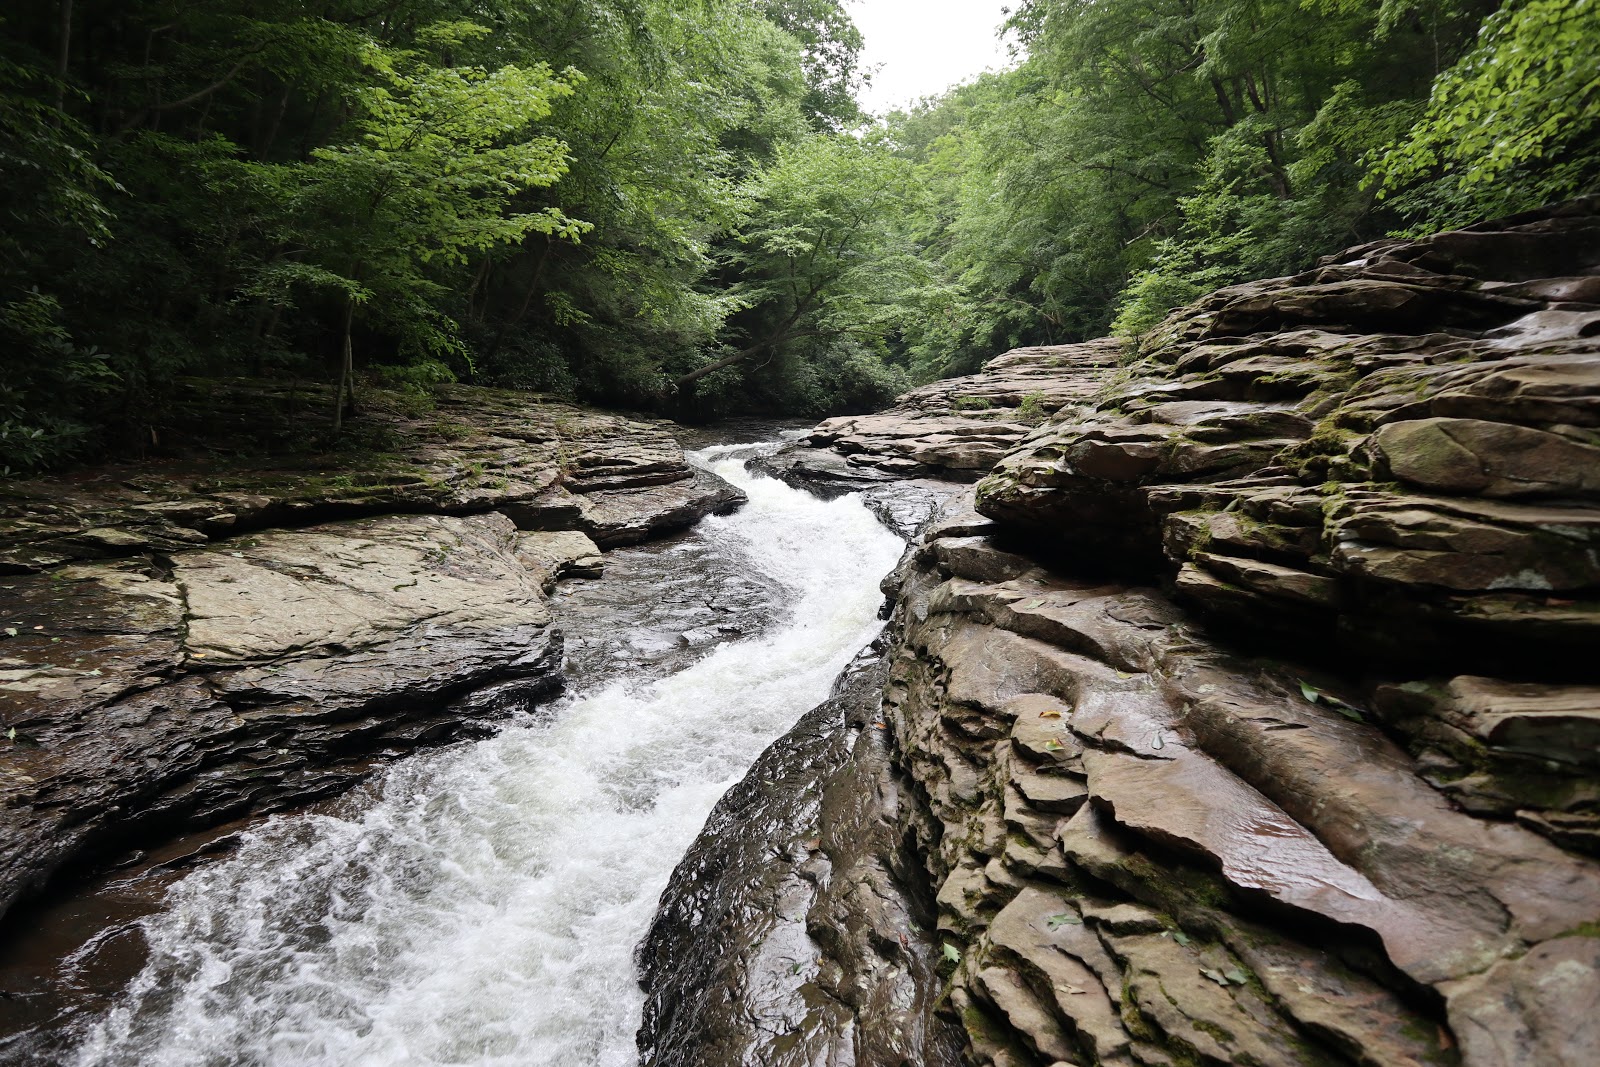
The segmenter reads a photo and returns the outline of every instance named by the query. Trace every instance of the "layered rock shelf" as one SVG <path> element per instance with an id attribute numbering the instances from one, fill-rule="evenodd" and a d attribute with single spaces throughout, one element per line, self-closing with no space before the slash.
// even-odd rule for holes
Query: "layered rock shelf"
<path id="1" fill-rule="evenodd" d="M 772 472 L 816 491 L 847 492 L 902 478 L 932 477 L 958 481 L 976 481 L 1051 416 L 1059 417 L 1092 400 L 1104 373 L 1115 366 L 1119 347 L 1114 341 L 1088 344 L 1018 349 L 995 358 L 978 374 L 942 380 L 904 394 L 891 409 L 877 414 L 829 419 L 813 429 L 802 444 L 768 462 Z"/>
<path id="2" fill-rule="evenodd" d="M 1224 289 L 1177 313 L 1144 339 L 1011 352 L 971 379 L 918 391 L 885 415 L 827 422 L 773 463 L 786 478 L 828 494 L 906 476 L 978 483 L 923 527 L 887 589 L 895 603 L 882 704 L 856 718 L 888 751 L 870 820 L 894 846 L 879 861 L 899 878 L 847 922 L 812 922 L 822 972 L 856 958 L 828 929 L 883 930 L 884 898 L 933 899 L 942 984 L 936 1014 L 961 1028 L 964 1062 L 989 1067 L 1459 1063 L 1495 1067 L 1600 1063 L 1600 696 L 1596 478 L 1600 478 L 1600 202 L 1584 201 L 1467 230 L 1352 249 L 1303 275 Z M 828 893 L 845 818 L 813 805 L 814 876 Z M 909 921 L 895 954 L 883 932 L 858 936 L 914 970 L 929 932 Z M 900 1063 L 861 1044 L 828 1063 Z M 928 1032 L 918 1005 L 906 1004 L 906 1032 Z"/>
<path id="3" fill-rule="evenodd" d="M 305 802 L 349 787 L 378 762 L 424 745 L 487 732 L 495 720 L 550 696 L 561 686 L 562 645 L 545 598 L 559 577 L 600 573 L 603 549 L 678 529 L 744 499 L 734 487 L 689 466 L 665 423 L 641 422 L 514 394 L 456 388 L 426 420 L 390 420 L 395 448 L 357 475 L 317 475 L 269 464 L 140 463 L 135 474 L 12 486 L 5 497 L 0 612 L 0 803 L 0 910 L 43 885 L 64 865 L 114 861 L 179 833 Z"/>
<path id="4" fill-rule="evenodd" d="M 459 386 L 444 387 L 422 415 L 371 413 L 360 426 L 373 449 L 357 454 L 284 456 L 280 447 L 296 435 L 294 411 L 321 405 L 327 398 L 305 386 L 292 398 L 287 385 L 253 382 L 202 383 L 188 431 L 213 447 L 277 445 L 266 458 L 234 457 L 151 460 L 55 479 L 9 483 L 0 493 L 0 574 L 34 573 L 68 562 L 176 551 L 262 529 L 307 526 L 330 521 L 399 513 L 478 514 L 497 510 L 513 517 L 521 529 L 582 531 L 602 547 L 633 543 L 685 525 L 734 499 L 729 488 L 686 464 L 669 422 L 623 417 L 533 395 Z"/>

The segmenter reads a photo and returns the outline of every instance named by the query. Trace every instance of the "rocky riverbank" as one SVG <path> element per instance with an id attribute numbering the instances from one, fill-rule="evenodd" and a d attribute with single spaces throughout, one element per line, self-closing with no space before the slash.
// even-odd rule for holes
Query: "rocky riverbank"
<path id="1" fill-rule="evenodd" d="M 818 972 L 839 988 L 870 985 L 885 952 L 913 970 L 933 955 L 942 977 L 933 1012 L 959 1031 L 965 1062 L 991 1067 L 1108 1064 L 1573 1064 L 1600 1061 L 1599 675 L 1592 659 L 1600 601 L 1595 542 L 1600 438 L 1600 204 L 1590 201 L 1437 237 L 1356 248 L 1303 275 L 1225 289 L 1176 314 L 1135 347 L 1108 342 L 1009 353 L 974 378 L 917 391 L 882 416 L 825 423 L 772 468 L 825 494 L 909 475 L 979 483 L 926 526 L 887 588 L 896 602 L 880 707 L 852 705 L 843 720 L 878 728 L 887 758 L 856 789 L 867 807 L 803 801 L 817 894 L 854 902 L 853 920 L 806 920 Z M 763 1009 L 814 985 L 811 972 L 746 981 L 737 967 L 698 992 L 726 1016 L 776 1019 L 750 1059 L 727 1058 L 713 1040 L 675 1047 L 670 1063 L 805 1063 L 807 1026 Z M 878 1013 L 837 997 L 859 1029 L 818 1063 L 913 1064 L 918 1055 L 859 1035 L 932 1032 L 925 992 Z M 856 877 L 855 843 L 869 840 L 891 882 Z M 900 954 L 884 942 L 884 913 L 907 915 Z M 934 898 L 932 916 L 896 903 Z"/>
<path id="2" fill-rule="evenodd" d="M 11 483 L 4 492 L 0 528 L 0 761 L 0 910 L 44 885 L 61 867 L 112 862 L 173 836 L 247 814 L 293 806 L 345 789 L 380 761 L 422 746 L 486 731 L 510 710 L 544 699 L 561 687 L 562 637 L 551 625 L 547 594 L 564 574 L 598 574 L 605 549 L 677 530 L 744 499 L 734 487 L 688 465 L 668 423 L 633 420 L 528 396 L 457 387 L 423 416 L 370 417 L 365 430 L 382 438 L 387 451 L 355 457 L 149 462 L 57 482 Z M 224 391 L 219 402 L 273 406 L 271 393 L 249 382 Z"/>

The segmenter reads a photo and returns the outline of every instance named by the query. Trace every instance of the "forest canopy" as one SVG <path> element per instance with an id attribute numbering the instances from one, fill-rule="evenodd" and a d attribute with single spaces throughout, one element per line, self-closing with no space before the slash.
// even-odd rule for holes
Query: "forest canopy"
<path id="1" fill-rule="evenodd" d="M 0 242 L 0 474 L 32 471 L 105 450 L 151 444 L 179 381 L 242 375 L 332 385 L 338 399 L 311 436 L 335 433 L 374 382 L 418 394 L 449 380 L 524 389 L 696 419 L 737 412 L 818 415 L 877 407 L 910 384 L 968 370 L 1008 347 L 1146 330 L 1172 308 L 1223 283 L 1299 270 L 1334 249 L 1393 232 L 1428 233 L 1600 188 L 1600 0 L 1022 0 L 1005 25 L 1018 62 L 887 117 L 861 113 L 862 41 L 845 0 L 222 0 L 55 0 L 8 13 L 0 24 L 0 174 L 7 200 Z"/>

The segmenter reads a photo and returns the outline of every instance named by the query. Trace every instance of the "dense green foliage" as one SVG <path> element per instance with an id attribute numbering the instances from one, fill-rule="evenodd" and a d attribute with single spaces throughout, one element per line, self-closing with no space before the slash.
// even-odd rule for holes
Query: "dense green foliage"
<path id="1" fill-rule="evenodd" d="M 1600 3 L 1580 0 L 1443 0 L 1025 0 L 1009 23 L 1025 54 L 1017 69 L 984 78 L 890 119 L 890 134 L 937 201 L 932 216 L 916 225 L 933 274 L 920 327 L 904 336 L 905 349 L 922 377 L 966 370 L 1009 345 L 1142 332 L 1175 306 L 1224 284 L 1303 269 L 1321 255 L 1395 231 L 1425 233 L 1600 190 Z"/>
<path id="2" fill-rule="evenodd" d="M 790 312 L 762 306 L 776 283 L 740 266 L 776 206 L 757 202 L 768 172 L 792 146 L 830 143 L 855 122 L 860 36 L 836 0 L 310 0 L 221 0 L 196 7 L 167 0 L 59 0 L 5 16 L 0 54 L 0 180 L 7 189 L 0 283 L 0 468 L 27 470 L 95 446 L 150 445 L 174 381 L 182 375 L 282 375 L 342 384 L 338 415 L 359 407 L 358 382 L 374 379 L 418 387 L 449 378 L 564 392 L 597 401 L 694 413 L 756 404 L 814 411 L 885 400 L 900 383 L 854 335 L 843 340 L 846 373 L 814 328 L 802 352 L 756 334 Z M 753 363 L 710 380 L 694 372 L 754 344 L 781 363 L 782 388 Z"/>
<path id="3" fill-rule="evenodd" d="M 691 417 L 750 410 L 813 414 L 878 406 L 910 382 L 965 370 L 1008 346 L 1143 331 L 1173 306 L 1222 283 L 1296 270 L 1335 248 L 1389 232 L 1440 229 L 1596 190 L 1600 177 L 1600 0 L 1023 0 L 1008 22 L 1019 63 L 878 121 L 858 111 L 861 41 L 844 0 L 220 0 L 196 7 L 167 0 L 54 0 L 0 21 L 0 179 L 7 191 L 0 241 L 0 472 L 36 469 L 96 449 L 153 443 L 174 383 L 183 376 L 267 375 L 338 384 L 324 433 L 335 431 L 374 381 L 415 391 L 452 379 L 541 390 Z"/>

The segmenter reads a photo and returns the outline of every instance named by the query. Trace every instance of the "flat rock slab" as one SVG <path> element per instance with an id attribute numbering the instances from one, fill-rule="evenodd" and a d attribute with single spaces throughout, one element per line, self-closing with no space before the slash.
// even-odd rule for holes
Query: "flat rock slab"
<path id="1" fill-rule="evenodd" d="M 534 394 L 453 385 L 437 391 L 434 410 L 414 417 L 371 411 L 352 429 L 386 440 L 383 453 L 284 454 L 223 464 L 206 458 L 153 460 L 135 465 L 89 469 L 60 478 L 10 482 L 0 489 L 0 574 L 39 572 L 68 562 L 170 552 L 253 531 L 404 512 L 464 514 L 504 511 L 526 528 L 582 530 L 604 546 L 631 542 L 691 524 L 706 513 L 738 504 L 737 491 L 689 465 L 668 422 L 605 413 Z M 283 423 L 277 434 L 289 442 L 304 435 L 302 409 L 316 398 L 276 382 L 207 382 L 204 398 L 190 398 L 210 444 L 244 428 Z"/>
<path id="2" fill-rule="evenodd" d="M 560 638 L 551 630 L 544 589 L 552 570 L 530 568 L 515 527 L 503 514 L 460 516 L 413 515 L 266 533 L 173 554 L 162 568 L 118 563 L 82 564 L 7 582 L 7 638 L 0 646 L 0 713 L 18 736 L 0 754 L 0 802 L 9 814 L 0 832 L 0 900 L 7 904 L 69 861 L 105 856 L 117 841 L 163 836 L 251 810 L 268 810 L 335 792 L 366 773 L 373 753 L 398 751 L 480 729 L 504 711 L 559 688 Z M 496 682 L 498 699 L 456 708 L 457 699 Z M 582 559 L 594 556 L 585 538 L 577 548 Z"/>
<path id="3" fill-rule="evenodd" d="M 518 555 L 516 529 L 504 515 L 471 516 L 401 516 L 292 531 L 274 531 L 172 556 L 171 571 L 187 609 L 186 654 L 214 666 L 270 663 L 291 656 L 335 656 L 392 641 L 396 634 L 424 627 L 435 633 L 502 630 L 548 622 L 542 587 L 546 575 L 532 572 Z"/>

